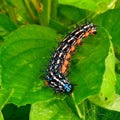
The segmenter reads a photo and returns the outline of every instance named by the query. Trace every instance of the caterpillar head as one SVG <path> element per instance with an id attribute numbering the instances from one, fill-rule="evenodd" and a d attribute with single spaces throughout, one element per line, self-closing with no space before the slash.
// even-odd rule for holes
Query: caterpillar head
<path id="1" fill-rule="evenodd" d="M 65 84 L 64 85 L 64 89 L 65 93 L 70 94 L 71 94 L 74 88 L 74 85 L 72 84 L 67 83 Z"/>

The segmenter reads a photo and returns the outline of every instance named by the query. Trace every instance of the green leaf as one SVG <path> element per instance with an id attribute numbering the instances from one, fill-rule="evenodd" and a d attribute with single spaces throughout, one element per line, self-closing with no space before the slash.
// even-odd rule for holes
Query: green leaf
<path id="1" fill-rule="evenodd" d="M 97 1 L 89 0 L 90 1 L 86 0 L 59 0 L 60 5 L 61 4 L 68 5 L 83 9 L 90 10 L 88 11 L 93 11 L 99 13 L 104 12 L 109 9 L 113 8 L 115 6 L 115 2 L 117 1 L 113 0 L 100 0 L 102 1 L 96 0 Z"/>
<path id="2" fill-rule="evenodd" d="M 114 70 L 115 66 L 115 57 L 112 42 L 109 50 L 109 53 L 105 61 L 105 72 L 103 76 L 103 81 L 101 86 L 101 90 L 100 93 L 101 99 L 108 101 L 112 101 L 115 95 L 115 89 L 116 81 L 115 68 Z"/>
<path id="3" fill-rule="evenodd" d="M 119 100 L 120 98 L 120 96 L 116 94 L 115 93 L 115 89 L 116 77 L 114 67 L 115 69 L 115 59 L 113 47 L 111 42 L 111 46 L 109 50 L 109 53 L 105 61 L 105 72 L 103 76 L 103 81 L 101 87 L 100 93 L 101 94 L 90 97 L 90 100 L 94 103 L 98 105 L 106 108 L 112 110 L 120 111 L 120 107 L 117 106 L 120 104 Z"/>
<path id="4" fill-rule="evenodd" d="M 18 105 L 22 105 L 28 103 L 33 103 L 37 101 L 42 101 L 44 100 L 56 98 L 56 96 L 53 96 L 52 90 L 45 89 L 41 88 L 42 84 L 37 77 L 38 75 L 39 77 L 39 72 L 40 66 L 43 67 L 43 63 L 46 59 L 46 53 L 48 56 L 48 51 L 53 47 L 51 46 L 55 46 L 55 42 L 54 40 L 56 36 L 55 32 L 49 28 L 36 26 L 32 25 L 34 26 L 29 26 L 23 27 L 17 30 L 11 34 L 7 37 L 5 42 L 2 47 L 1 49 L 2 77 L 2 86 L 7 89 L 11 89 L 14 88 L 14 93 L 10 100 L 10 102 L 11 102 Z M 74 92 L 75 96 L 75 100 L 77 104 L 89 96 L 94 94 L 99 93 L 100 87 L 102 82 L 103 76 L 105 69 L 105 61 L 107 54 L 108 56 L 109 48 L 109 39 L 108 35 L 104 30 L 99 28 L 98 30 L 98 34 L 95 36 L 87 38 L 90 40 L 85 40 L 85 41 L 84 45 L 79 48 L 78 54 L 76 54 L 73 60 L 71 69 L 72 68 L 73 69 L 69 78 L 70 78 L 71 83 L 76 83 L 77 85 L 75 88 Z M 48 44 L 51 43 L 50 47 Z"/>
<path id="5" fill-rule="evenodd" d="M 30 119 L 31 120 L 51 120 L 49 119 L 54 120 L 71 120 L 75 119 L 73 120 L 78 120 L 79 118 L 73 111 L 65 101 L 52 100 L 50 101 L 46 101 L 34 104 L 31 106 Z"/>
<path id="6" fill-rule="evenodd" d="M 40 69 L 44 69 L 44 64 L 48 63 L 49 52 L 53 47 L 56 43 L 55 39 L 56 37 L 56 32 L 51 29 L 47 27 L 40 26 L 34 25 L 27 25 L 29 26 L 24 26 L 18 29 L 6 37 L 5 41 L 1 48 L 1 62 L 0 62 L 2 66 L 1 76 L 2 82 L 2 87 L 3 87 L 8 90 L 14 89 L 14 92 L 10 100 L 10 102 L 15 104 L 18 105 L 22 105 L 28 103 L 34 103 L 35 101 L 42 100 L 51 99 L 54 93 L 47 89 L 43 88 L 43 82 L 39 80 L 39 76 L 41 76 L 44 72 L 40 73 Z M 49 91 L 47 92 L 44 91 Z"/>
<path id="7" fill-rule="evenodd" d="M 1 110 L 0 113 L 0 120 L 4 120 Z"/>

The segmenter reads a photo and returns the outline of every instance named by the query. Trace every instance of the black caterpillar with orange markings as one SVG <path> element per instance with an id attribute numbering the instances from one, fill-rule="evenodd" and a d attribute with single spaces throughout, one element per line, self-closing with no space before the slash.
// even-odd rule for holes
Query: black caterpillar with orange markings
<path id="1" fill-rule="evenodd" d="M 55 92 L 63 92 L 69 94 L 73 91 L 74 87 L 74 84 L 72 84 L 67 80 L 66 75 L 67 70 L 69 63 L 69 62 L 71 55 L 75 49 L 75 45 L 76 46 L 82 43 L 83 39 L 90 35 L 96 34 L 96 26 L 92 24 L 94 23 L 90 23 L 86 22 L 88 23 L 82 25 L 78 27 L 74 30 L 61 42 L 56 50 L 53 54 L 49 64 L 48 67 L 46 74 L 45 81 L 46 79 L 46 85 L 49 86 L 55 90 Z"/>

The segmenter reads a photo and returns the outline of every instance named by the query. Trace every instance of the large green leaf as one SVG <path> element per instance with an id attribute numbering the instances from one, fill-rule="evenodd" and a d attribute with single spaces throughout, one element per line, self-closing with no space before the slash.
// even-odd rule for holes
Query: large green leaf
<path id="1" fill-rule="evenodd" d="M 45 85 L 43 85 L 38 79 L 39 73 L 39 69 L 43 67 L 43 63 L 45 60 L 48 61 L 47 57 L 49 49 L 50 50 L 54 45 L 55 47 L 55 42 L 54 40 L 56 36 L 55 32 L 49 28 L 37 26 L 32 25 L 34 26 L 29 26 L 23 27 L 17 30 L 8 36 L 1 49 L 1 53 L 2 75 L 2 86 L 7 89 L 11 89 L 14 88 L 14 93 L 10 100 L 10 102 L 11 102 L 18 105 L 22 105 L 28 103 L 33 103 L 37 101 L 49 100 L 50 99 L 55 99 L 57 95 L 53 95 L 53 93 L 51 89 L 40 88 Z M 99 93 L 103 78 L 103 75 L 105 71 L 105 60 L 108 54 L 109 50 L 109 37 L 105 30 L 100 28 L 98 30 L 98 34 L 95 36 L 88 38 L 82 46 L 80 46 L 78 52 L 73 58 L 71 69 L 72 71 L 69 77 L 71 83 L 76 83 L 77 85 L 74 90 L 74 96 L 75 94 L 74 100 L 77 104 L 79 103 L 89 96 Z M 42 71 L 40 74 L 43 74 Z M 56 98 L 60 98 L 59 96 Z M 48 44 L 50 43 L 51 45 Z"/>
<path id="2" fill-rule="evenodd" d="M 39 76 L 44 73 L 42 71 L 40 75 L 40 69 L 44 69 L 44 64 L 48 63 L 49 52 L 53 47 L 56 43 L 55 39 L 56 37 L 56 33 L 52 29 L 45 27 L 33 25 L 30 25 L 22 27 L 6 37 L 5 41 L 1 48 L 1 62 L 2 68 L 1 75 L 2 83 L 2 87 L 9 90 L 14 89 L 14 93 L 10 100 L 10 102 L 15 103 L 13 104 L 21 105 L 27 103 L 31 103 L 41 99 L 46 99 L 51 98 L 51 94 L 53 97 L 53 93 L 52 91 L 49 95 L 49 89 L 48 92 L 44 92 L 48 89 L 43 88 L 44 84 L 40 84 L 44 82 L 40 82 L 39 77 Z"/>

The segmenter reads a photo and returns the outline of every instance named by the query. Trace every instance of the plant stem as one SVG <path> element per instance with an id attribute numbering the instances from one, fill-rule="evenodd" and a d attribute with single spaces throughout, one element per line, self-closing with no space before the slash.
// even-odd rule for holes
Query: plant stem
<path id="1" fill-rule="evenodd" d="M 51 11 L 51 0 L 41 0 L 41 6 L 43 6 L 43 11 L 39 13 L 39 22 L 43 25 L 48 25 L 49 23 Z"/>
<path id="2" fill-rule="evenodd" d="M 15 9 L 11 6 L 8 6 L 8 9 L 9 13 L 8 11 L 9 16 L 13 22 L 17 25 L 17 21 L 16 16 L 14 10 Z"/>
<path id="3" fill-rule="evenodd" d="M 27 8 L 32 19 L 36 24 L 37 22 L 37 17 L 35 16 L 33 11 L 31 7 L 30 8 L 30 4 L 28 0 L 24 0 L 24 2 L 26 6 L 26 8 Z"/>
<path id="4" fill-rule="evenodd" d="M 12 21 L 17 25 L 17 20 L 16 15 L 14 10 L 14 6 L 10 4 L 9 4 L 7 0 L 3 0 L 2 2 L 3 6 L 7 6 L 7 10 L 8 8 L 7 13 Z"/>
<path id="5" fill-rule="evenodd" d="M 52 0 L 51 7 L 51 17 L 54 19 L 56 19 L 57 15 L 58 2 L 58 0 Z"/>
<path id="6" fill-rule="evenodd" d="M 84 120 L 84 118 L 77 104 L 76 105 L 74 94 L 72 92 L 72 97 L 75 104 L 76 109 L 79 117 Z"/>

